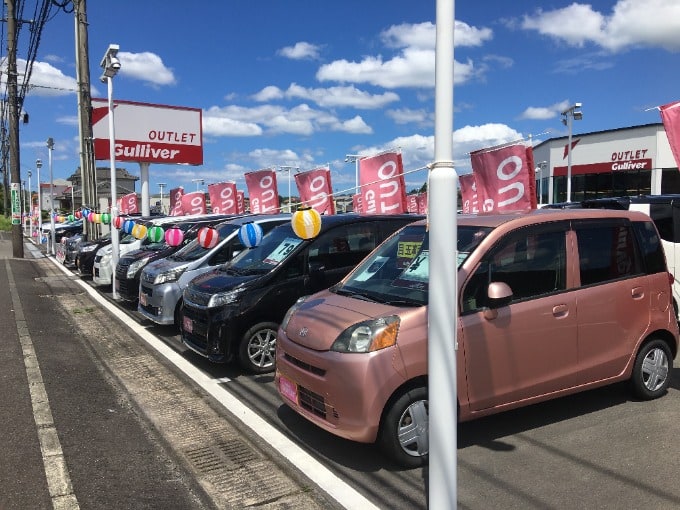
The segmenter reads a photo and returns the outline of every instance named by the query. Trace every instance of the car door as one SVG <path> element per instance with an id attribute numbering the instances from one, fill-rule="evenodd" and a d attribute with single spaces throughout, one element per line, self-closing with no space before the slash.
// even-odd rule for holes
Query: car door
<path id="1" fill-rule="evenodd" d="M 621 373 L 631 357 L 635 343 L 647 329 L 650 321 L 650 295 L 632 225 L 624 218 L 594 221 L 582 221 L 575 224 L 579 257 L 580 286 L 577 292 L 577 300 L 579 304 L 578 337 L 578 352 L 580 368 L 579 384 L 616 376 Z"/>
<path id="2" fill-rule="evenodd" d="M 462 289 L 459 340 L 464 353 L 468 403 L 473 412 L 553 392 L 574 385 L 578 361 L 576 292 L 568 289 L 567 237 L 565 224 L 546 227 L 529 227 L 508 234 L 489 250 Z M 513 298 L 509 305 L 498 308 L 495 315 L 488 313 L 487 287 L 490 282 L 505 282 L 513 291 Z"/>

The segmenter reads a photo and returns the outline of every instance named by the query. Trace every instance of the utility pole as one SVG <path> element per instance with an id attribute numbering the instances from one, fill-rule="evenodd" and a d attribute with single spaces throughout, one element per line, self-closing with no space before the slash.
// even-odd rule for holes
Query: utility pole
<path id="1" fill-rule="evenodd" d="M 8 110 L 9 140 L 9 156 L 12 188 L 18 187 L 21 179 L 20 174 L 18 114 L 17 73 L 16 56 L 17 26 L 15 4 L 15 0 L 5 0 L 7 7 L 7 14 L 8 66 L 7 70 Z M 16 207 L 14 193 L 12 193 L 12 241 L 14 258 L 24 258 L 23 236 L 21 221 L 15 222 L 14 216 Z"/>
<path id="2" fill-rule="evenodd" d="M 93 148 L 93 137 L 91 121 L 91 109 L 90 80 L 86 4 L 86 0 L 73 0 L 75 16 L 76 64 L 76 77 L 78 85 L 78 100 L 80 151 L 81 187 L 82 205 L 94 210 L 98 209 L 98 201 L 96 183 L 96 167 Z M 96 225 L 91 222 L 83 222 L 85 232 L 89 239 L 96 239 Z"/>

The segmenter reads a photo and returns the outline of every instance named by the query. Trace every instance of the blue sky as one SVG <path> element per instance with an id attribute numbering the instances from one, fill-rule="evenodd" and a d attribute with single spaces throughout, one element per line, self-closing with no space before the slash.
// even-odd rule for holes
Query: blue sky
<path id="1" fill-rule="evenodd" d="M 120 45 L 121 72 L 113 79 L 115 99 L 203 109 L 204 162 L 202 166 L 150 165 L 150 192 L 159 193 L 158 182 L 194 192 L 198 177 L 207 184 L 232 179 L 245 190 L 243 173 L 268 167 L 293 166 L 303 171 L 330 164 L 334 192 L 353 189 L 355 180 L 354 163 L 345 163 L 345 154 L 370 154 L 395 147 L 402 150 L 408 189 L 418 188 L 427 180 L 426 164 L 432 162 L 434 149 L 434 61 L 436 1 L 210 0 L 195 2 L 118 0 L 114 2 L 88 1 L 90 67 L 93 98 L 106 98 L 107 88 L 99 81 L 99 63 L 109 43 Z M 506 0 L 464 1 L 455 2 L 454 159 L 458 173 L 470 173 L 469 151 L 530 136 L 537 141 L 567 135 L 559 112 L 575 102 L 582 102 L 583 120 L 574 123 L 574 134 L 660 122 L 659 111 L 647 109 L 680 99 L 680 3 L 676 0 L 599 0 L 588 4 L 557 0 L 539 2 L 510 2 Z M 53 178 L 65 179 L 79 166 L 75 64 L 74 15 L 54 8 L 41 38 L 24 107 L 30 123 L 20 125 L 20 151 L 22 179 L 40 157 L 45 164 L 40 176 L 48 182 L 46 138 L 54 138 Z M 19 36 L 19 67 L 28 53 L 26 27 Z M 278 174 L 279 192 L 287 196 L 288 174 Z M 139 176 L 138 164 L 117 164 Z M 27 0 L 23 17 L 31 16 L 35 3 Z"/>

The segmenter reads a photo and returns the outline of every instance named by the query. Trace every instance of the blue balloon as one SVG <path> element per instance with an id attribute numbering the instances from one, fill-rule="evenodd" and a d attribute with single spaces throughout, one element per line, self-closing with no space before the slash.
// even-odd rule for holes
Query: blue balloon
<path id="1" fill-rule="evenodd" d="M 132 220 L 126 220 L 123 224 L 122 231 L 127 234 L 131 234 L 134 227 L 135 227 L 136 223 Z"/>
<path id="2" fill-rule="evenodd" d="M 240 227 L 238 234 L 239 239 L 242 244 L 247 247 L 251 248 L 259 245 L 263 237 L 263 229 L 259 224 L 255 223 L 247 223 Z"/>

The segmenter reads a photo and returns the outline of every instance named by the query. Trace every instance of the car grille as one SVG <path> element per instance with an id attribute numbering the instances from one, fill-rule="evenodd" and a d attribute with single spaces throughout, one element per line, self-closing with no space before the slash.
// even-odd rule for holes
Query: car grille
<path id="1" fill-rule="evenodd" d="M 305 371 L 321 377 L 325 376 L 326 371 L 320 368 L 314 366 L 308 363 L 306 363 L 292 356 L 287 353 L 284 353 L 285 360 L 290 363 Z"/>
<path id="2" fill-rule="evenodd" d="M 125 277 L 118 278 L 118 273 L 116 276 L 118 283 L 118 290 L 120 295 L 125 299 L 134 301 L 138 299 L 139 291 L 139 285 L 137 279 L 128 279 Z"/>
<path id="3" fill-rule="evenodd" d="M 321 395 L 313 392 L 302 386 L 298 386 L 298 400 L 301 407 L 319 417 L 325 420 L 327 415 L 325 401 L 324 397 Z"/>
<path id="4" fill-rule="evenodd" d="M 208 319 L 207 314 L 198 309 L 186 306 L 183 307 L 183 316 L 191 319 L 193 328 L 191 333 L 189 333 L 184 329 L 182 333 L 183 339 L 189 343 L 200 352 L 207 355 Z"/>

